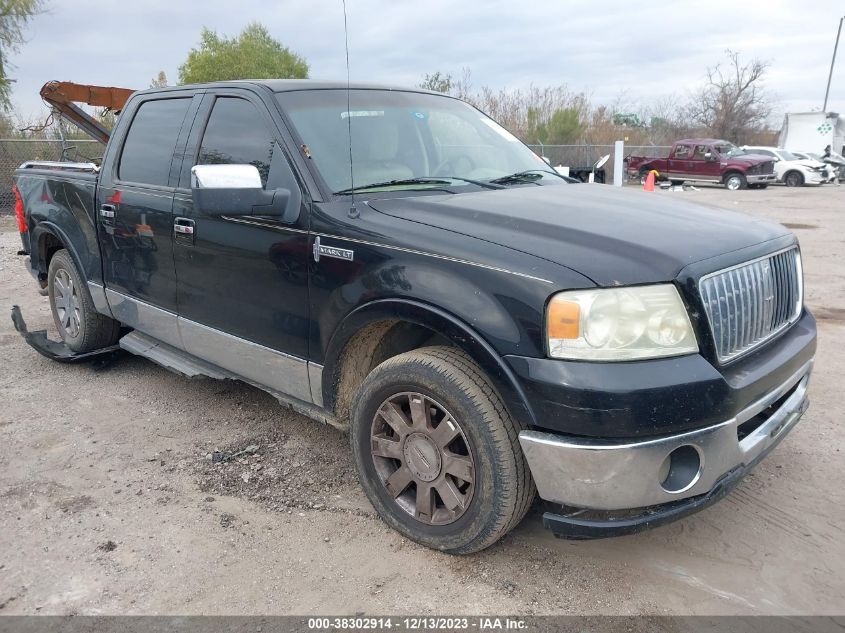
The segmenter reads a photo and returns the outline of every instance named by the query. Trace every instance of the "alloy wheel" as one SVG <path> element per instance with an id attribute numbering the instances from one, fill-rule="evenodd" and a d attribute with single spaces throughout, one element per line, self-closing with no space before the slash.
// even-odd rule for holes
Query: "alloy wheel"
<path id="1" fill-rule="evenodd" d="M 54 297 L 54 303 L 59 323 L 67 335 L 75 339 L 79 334 L 81 325 L 80 302 L 78 291 L 69 273 L 63 269 L 59 269 L 56 273 L 53 281 Z"/>
<path id="2" fill-rule="evenodd" d="M 470 445 L 459 423 L 446 408 L 432 398 L 416 392 L 403 392 L 392 396 L 383 402 L 375 414 L 371 429 L 371 452 L 374 464 L 382 484 L 398 506 L 406 513 L 422 523 L 432 525 L 446 525 L 459 519 L 469 507 L 473 497 L 475 476 L 475 463 Z"/>

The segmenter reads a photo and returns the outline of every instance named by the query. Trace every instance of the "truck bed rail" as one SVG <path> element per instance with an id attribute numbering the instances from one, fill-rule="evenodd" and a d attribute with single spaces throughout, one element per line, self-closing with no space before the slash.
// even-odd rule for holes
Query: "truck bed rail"
<path id="1" fill-rule="evenodd" d="M 99 169 L 97 165 L 91 162 L 71 162 L 49 161 L 26 161 L 20 165 L 19 169 L 59 169 L 68 171 L 97 173 Z"/>

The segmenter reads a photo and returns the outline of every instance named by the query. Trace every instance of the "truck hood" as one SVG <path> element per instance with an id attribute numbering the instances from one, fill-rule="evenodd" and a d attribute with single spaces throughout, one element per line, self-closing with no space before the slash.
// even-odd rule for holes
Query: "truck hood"
<path id="1" fill-rule="evenodd" d="M 685 194 L 651 193 L 599 185 L 529 186 L 445 196 L 370 199 L 369 206 L 382 213 L 477 238 L 551 261 L 576 271 L 602 286 L 670 281 L 688 264 L 724 254 L 790 234 L 788 230 L 779 224 L 742 214 L 699 206 L 680 199 Z"/>
<path id="2" fill-rule="evenodd" d="M 773 158 L 768 156 L 750 153 L 734 156 L 726 157 L 722 157 L 721 161 L 735 166 L 742 165 L 748 167 L 767 162 L 773 162 Z"/>

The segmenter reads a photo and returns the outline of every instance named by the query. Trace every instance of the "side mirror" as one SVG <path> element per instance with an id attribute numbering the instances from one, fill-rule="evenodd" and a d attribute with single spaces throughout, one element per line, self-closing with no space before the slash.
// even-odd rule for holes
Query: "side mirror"
<path id="1" fill-rule="evenodd" d="M 195 209 L 204 214 L 214 216 L 261 216 L 280 217 L 285 221 L 293 221 L 298 217 L 301 198 L 299 191 L 292 192 L 288 189 L 263 190 L 259 171 L 254 165 L 242 164 L 215 164 L 213 165 L 196 165 L 191 170 L 192 197 Z"/>

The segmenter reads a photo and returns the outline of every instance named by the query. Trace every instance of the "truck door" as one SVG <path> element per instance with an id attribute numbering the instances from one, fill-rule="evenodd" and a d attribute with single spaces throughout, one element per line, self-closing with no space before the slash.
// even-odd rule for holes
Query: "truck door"
<path id="1" fill-rule="evenodd" d="M 234 91 L 206 96 L 192 130 L 174 203 L 174 224 L 180 226 L 174 242 L 180 332 L 186 351 L 256 382 L 311 403 L 307 369 L 308 341 L 308 293 L 307 272 L 309 239 L 307 206 L 302 203 L 298 217 L 286 222 L 277 217 L 208 215 L 193 207 L 190 173 L 192 165 L 221 164 L 256 165 L 265 189 L 291 189 L 302 200 L 302 190 L 290 164 L 281 139 L 281 122 L 276 120 L 265 103 L 251 91 Z"/>
<path id="2" fill-rule="evenodd" d="M 692 176 L 689 172 L 689 159 L 691 151 L 690 146 L 682 143 L 677 143 L 671 153 L 667 161 L 668 171 L 667 177 L 681 179 Z"/>
<path id="3" fill-rule="evenodd" d="M 697 174 L 697 179 L 718 182 L 721 180 L 720 167 L 720 157 L 717 151 L 713 147 L 702 144 L 697 144 L 694 148 L 689 164 L 691 173 Z"/>
<path id="4" fill-rule="evenodd" d="M 106 293 L 113 312 L 120 321 L 178 347 L 181 346 L 176 328 L 176 280 L 173 253 L 171 214 L 176 172 L 171 176 L 171 168 L 184 123 L 199 106 L 199 97 L 195 102 L 192 94 L 159 93 L 130 103 L 120 119 L 114 143 L 110 144 L 103 162 L 96 211 Z"/>

